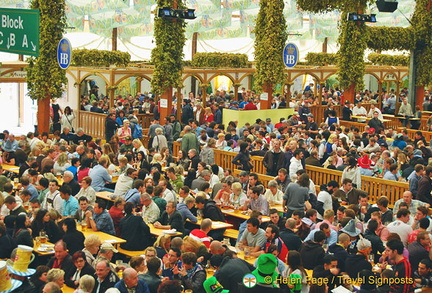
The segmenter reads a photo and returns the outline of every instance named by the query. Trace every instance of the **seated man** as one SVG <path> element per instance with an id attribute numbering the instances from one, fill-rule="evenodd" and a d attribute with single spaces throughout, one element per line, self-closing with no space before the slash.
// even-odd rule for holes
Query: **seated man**
<path id="1" fill-rule="evenodd" d="M 125 194 L 133 187 L 134 179 L 137 177 L 138 171 L 132 168 L 128 168 L 125 173 L 120 174 L 120 175 L 115 186 L 114 192 L 114 196 L 125 197 Z"/>
<path id="2" fill-rule="evenodd" d="M 266 235 L 264 230 L 260 228 L 259 227 L 259 223 L 260 224 L 257 218 L 251 218 L 247 220 L 247 226 L 246 230 L 243 234 L 241 240 L 239 244 L 247 249 L 252 253 L 256 253 L 260 251 L 263 246 L 265 246 L 266 240 Z"/>
<path id="3" fill-rule="evenodd" d="M 209 219 L 203 219 L 200 226 L 200 229 L 195 229 L 190 232 L 189 236 L 196 240 L 197 241 L 201 242 L 208 248 L 210 248 L 210 243 L 212 239 L 207 234 L 211 231 L 212 225 L 212 221 Z"/>
<path id="4" fill-rule="evenodd" d="M 341 278 L 340 271 L 338 267 L 338 262 L 334 255 L 326 255 L 323 259 L 323 264 L 316 266 L 313 270 L 313 278 L 322 279 L 323 283 L 327 284 L 329 291 L 339 286 Z"/>
<path id="5" fill-rule="evenodd" d="M 123 273 L 123 279 L 118 281 L 114 286 L 114 288 L 118 289 L 121 293 L 127 293 L 131 292 L 138 293 L 150 293 L 149 289 L 147 285 L 143 280 L 138 278 L 138 274 L 136 270 L 132 268 L 126 268 Z"/>
<path id="6" fill-rule="evenodd" d="M 432 264 L 430 259 L 428 258 L 424 258 L 426 259 L 421 260 L 419 264 L 418 263 L 418 268 L 414 273 L 414 278 L 415 284 L 417 288 L 430 287 L 428 288 L 432 287 L 432 273 L 431 268 L 432 270 Z"/>
<path id="7" fill-rule="evenodd" d="M 326 237 L 324 231 L 318 230 L 314 235 L 313 240 L 309 240 L 304 242 L 300 248 L 300 252 L 303 263 L 305 269 L 314 269 L 316 266 L 324 264 L 323 259 L 325 255 L 325 252 L 322 246 L 324 243 Z"/>
<path id="8" fill-rule="evenodd" d="M 175 229 L 179 232 L 184 233 L 184 228 L 183 219 L 180 213 L 176 210 L 176 206 L 174 202 L 168 202 L 166 206 L 166 210 L 162 213 L 160 218 L 154 223 L 154 227 L 160 229 Z"/>
<path id="9" fill-rule="evenodd" d="M 115 232 L 113 220 L 109 214 L 106 210 L 106 202 L 101 199 L 97 199 L 94 208 L 93 212 L 89 210 L 85 213 L 86 217 L 87 225 L 94 231 L 100 231 L 112 235 L 116 235 Z"/>
<path id="10" fill-rule="evenodd" d="M 70 270 L 74 267 L 73 261 L 71 255 L 68 254 L 67 246 L 65 242 L 61 240 L 60 240 L 55 244 L 54 249 L 55 252 L 54 255 L 49 261 L 47 265 L 50 268 L 56 268 L 61 269 L 66 272 Z"/>
<path id="11" fill-rule="evenodd" d="M 94 277 L 96 282 L 93 291 L 93 293 L 104 293 L 110 288 L 114 287 L 115 285 L 119 280 L 118 276 L 110 269 L 110 266 L 109 261 L 105 260 L 101 260 L 96 263 L 96 273 Z"/>

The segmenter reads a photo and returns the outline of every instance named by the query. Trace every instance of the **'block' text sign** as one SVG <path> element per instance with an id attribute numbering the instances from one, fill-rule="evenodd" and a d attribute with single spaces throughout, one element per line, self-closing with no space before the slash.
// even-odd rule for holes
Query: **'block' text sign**
<path id="1" fill-rule="evenodd" d="M 16 9 L 0 8 L 0 51 L 25 55 L 38 56 L 40 43 L 39 41 L 40 25 L 40 17 L 39 10 L 23 9 Z"/>

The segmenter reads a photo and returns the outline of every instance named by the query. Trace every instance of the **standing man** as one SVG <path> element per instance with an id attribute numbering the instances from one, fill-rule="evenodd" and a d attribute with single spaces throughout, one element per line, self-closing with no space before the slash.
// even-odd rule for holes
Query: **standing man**
<path id="1" fill-rule="evenodd" d="M 267 169 L 266 175 L 272 176 L 276 176 L 279 169 L 280 170 L 284 165 L 284 153 L 281 149 L 281 143 L 278 139 L 273 142 L 273 150 L 269 151 L 267 151 L 264 157 L 263 162 L 264 167 Z"/>
<path id="2" fill-rule="evenodd" d="M 115 134 L 116 134 L 117 130 L 119 127 L 118 123 L 116 121 L 116 115 L 115 113 L 111 113 L 107 115 L 105 122 L 105 138 L 108 143 Z"/>
<path id="3" fill-rule="evenodd" d="M 194 117 L 193 109 L 191 105 L 190 104 L 190 100 L 188 99 L 184 99 L 183 102 L 182 115 L 181 120 L 183 125 L 188 125 L 188 123 L 189 119 L 193 119 Z"/>
<path id="4" fill-rule="evenodd" d="M 408 259 L 403 256 L 404 246 L 400 240 L 396 239 L 393 239 L 387 242 L 385 252 L 388 256 L 390 260 L 392 260 L 395 265 L 393 267 L 394 274 L 397 278 L 402 279 L 408 280 L 412 278 L 412 268 L 410 263 Z M 408 293 L 413 291 L 413 284 L 410 282 L 394 282 L 390 287 L 390 292 L 395 292 Z"/>
<path id="5" fill-rule="evenodd" d="M 191 128 L 188 124 L 184 129 L 184 134 L 181 143 L 181 149 L 185 155 L 189 150 L 193 149 L 198 153 L 199 153 L 200 145 L 198 140 L 195 134 L 191 132 Z"/>

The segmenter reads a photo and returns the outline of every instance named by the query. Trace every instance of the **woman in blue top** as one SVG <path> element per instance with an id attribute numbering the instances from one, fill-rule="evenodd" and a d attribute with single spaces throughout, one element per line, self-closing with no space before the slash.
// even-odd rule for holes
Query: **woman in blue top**
<path id="1" fill-rule="evenodd" d="M 119 125 L 120 126 L 124 125 L 123 124 L 123 120 L 126 119 L 125 114 L 126 113 L 122 110 L 120 110 L 118 114 L 118 118 L 117 116 L 116 121 Z"/>

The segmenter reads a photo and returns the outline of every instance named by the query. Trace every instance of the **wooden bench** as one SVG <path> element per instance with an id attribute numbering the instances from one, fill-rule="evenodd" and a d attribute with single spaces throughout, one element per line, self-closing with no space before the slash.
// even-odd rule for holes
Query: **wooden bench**
<path id="1" fill-rule="evenodd" d="M 231 238 L 237 240 L 238 238 L 239 231 L 234 229 L 226 229 L 223 235 L 223 236 Z"/>
<path id="2" fill-rule="evenodd" d="M 136 256 L 140 256 L 145 254 L 145 250 L 137 251 L 131 251 L 123 249 L 120 247 L 117 248 L 117 249 L 119 253 L 120 253 L 126 256 L 132 258 L 130 257 Z"/>
<path id="3" fill-rule="evenodd" d="M 257 173 L 256 173 L 258 176 L 258 180 L 263 184 L 265 188 L 268 188 L 268 182 L 275 179 L 274 178 L 274 177 Z M 234 175 L 238 177 L 240 173 L 243 170 L 235 169 L 234 168 L 233 173 Z M 250 173 L 254 173 L 256 172 L 252 172 Z"/>

